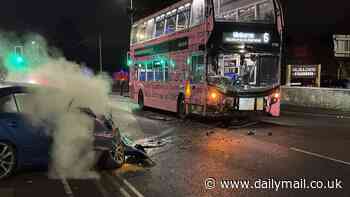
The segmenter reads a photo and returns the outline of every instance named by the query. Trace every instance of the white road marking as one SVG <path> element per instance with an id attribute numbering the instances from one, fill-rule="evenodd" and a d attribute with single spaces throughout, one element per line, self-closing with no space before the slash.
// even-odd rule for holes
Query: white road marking
<path id="1" fill-rule="evenodd" d="M 103 174 L 106 176 L 110 183 L 111 182 L 115 187 L 119 188 L 119 190 L 124 197 L 131 197 L 131 195 L 118 183 L 114 180 L 112 176 L 107 173 L 104 172 Z"/>
<path id="2" fill-rule="evenodd" d="M 118 175 L 116 175 L 118 178 L 122 180 L 125 185 L 129 187 L 129 189 L 130 189 L 139 197 L 144 197 L 144 195 L 143 195 L 130 183 L 125 179 L 122 177 Z"/>
<path id="3" fill-rule="evenodd" d="M 108 193 L 105 188 L 104 188 L 99 180 L 95 180 L 94 182 L 97 187 L 102 195 L 103 197 L 107 197 L 108 195 Z"/>
<path id="4" fill-rule="evenodd" d="M 124 197 L 131 197 L 129 193 L 122 187 L 120 187 L 120 191 Z"/>
<path id="5" fill-rule="evenodd" d="M 292 147 L 289 149 L 291 150 L 302 153 L 313 156 L 324 159 L 329 160 L 334 162 L 339 163 L 350 166 L 350 162 L 345 162 L 347 161 L 340 160 L 330 157 L 326 156 L 316 153 L 311 152 L 296 148 Z"/>
<path id="6" fill-rule="evenodd" d="M 64 187 L 65 193 L 68 195 L 66 196 L 73 197 L 74 197 L 74 195 L 70 186 L 68 182 L 65 178 L 61 177 L 61 181 Z"/>

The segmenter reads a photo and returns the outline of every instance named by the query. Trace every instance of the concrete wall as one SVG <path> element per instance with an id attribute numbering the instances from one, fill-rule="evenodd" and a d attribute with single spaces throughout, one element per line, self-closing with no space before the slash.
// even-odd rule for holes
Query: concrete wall
<path id="1" fill-rule="evenodd" d="M 300 106 L 320 108 L 328 109 L 332 109 L 350 112 L 350 89 L 343 89 L 321 88 L 297 87 L 288 87 L 284 86 L 282 89 L 282 103 L 287 104 Z"/>

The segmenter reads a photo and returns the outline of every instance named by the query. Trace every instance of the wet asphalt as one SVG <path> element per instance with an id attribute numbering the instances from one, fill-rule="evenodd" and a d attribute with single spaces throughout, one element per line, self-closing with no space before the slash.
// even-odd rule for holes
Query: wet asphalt
<path id="1" fill-rule="evenodd" d="M 113 108 L 113 117 L 123 133 L 134 142 L 146 146 L 151 161 L 140 161 L 129 158 L 129 162 L 120 169 L 100 172 L 101 176 L 100 180 L 67 180 L 68 186 L 71 192 L 67 192 L 67 187 L 62 180 L 48 180 L 46 171 L 22 172 L 13 177 L 0 182 L 0 197 L 14 196 L 18 197 L 39 196 L 89 196 L 93 197 L 128 196 L 148 197 L 167 196 L 265 196 L 350 196 L 350 155 L 348 151 L 350 147 L 350 120 L 327 117 L 315 117 L 296 115 L 283 115 L 280 119 L 266 118 L 262 122 L 242 128 L 233 128 L 228 124 L 221 124 L 220 120 L 208 120 L 197 117 L 192 117 L 187 120 L 179 120 L 173 114 L 156 110 L 148 110 L 144 112 L 137 111 L 137 107 L 125 97 L 113 96 L 111 104 Z M 340 180 L 342 189 L 310 189 L 285 188 L 278 191 L 274 188 L 251 188 L 221 188 L 221 180 L 249 181 L 254 184 L 259 181 L 278 180 L 294 181 L 304 179 L 308 182 L 315 181 Z M 215 180 L 215 187 L 207 188 L 204 181 Z"/>

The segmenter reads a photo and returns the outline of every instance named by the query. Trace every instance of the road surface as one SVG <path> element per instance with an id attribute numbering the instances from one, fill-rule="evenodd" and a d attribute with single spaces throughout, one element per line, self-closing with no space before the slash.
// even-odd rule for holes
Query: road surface
<path id="1" fill-rule="evenodd" d="M 295 115 L 283 116 L 279 118 L 265 118 L 263 122 L 244 128 L 233 128 L 219 121 L 205 120 L 197 117 L 182 121 L 176 118 L 173 114 L 154 110 L 149 110 L 145 112 L 137 112 L 137 106 L 124 97 L 112 96 L 113 117 L 125 135 L 133 141 L 151 147 L 147 150 L 153 163 L 131 160 L 119 170 L 99 172 L 102 178 L 95 180 L 48 180 L 46 171 L 28 172 L 22 172 L 18 175 L 4 181 L 0 182 L 0 197 L 14 196 L 18 197 L 31 196 L 69 196 L 100 196 L 104 197 L 121 196 L 153 197 L 162 196 L 266 196 L 350 196 L 350 155 L 347 150 L 350 146 L 350 121 L 344 118 Z"/>

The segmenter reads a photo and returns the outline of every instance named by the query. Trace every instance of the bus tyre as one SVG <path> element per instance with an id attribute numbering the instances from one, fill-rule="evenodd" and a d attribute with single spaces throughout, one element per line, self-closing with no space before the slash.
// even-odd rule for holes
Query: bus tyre
<path id="1" fill-rule="evenodd" d="M 138 102 L 139 108 L 140 110 L 144 110 L 144 97 L 142 91 L 140 91 L 138 95 Z"/>
<path id="2" fill-rule="evenodd" d="M 186 118 L 186 112 L 185 99 L 183 94 L 180 94 L 178 98 L 177 107 L 177 114 L 179 118 L 184 119 Z"/>

